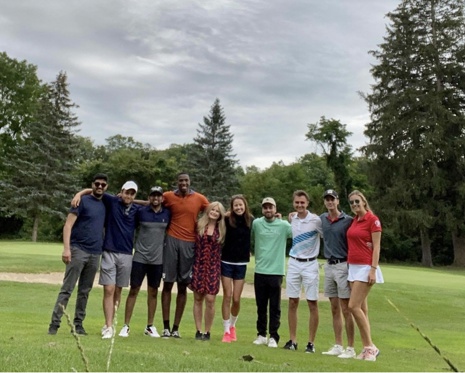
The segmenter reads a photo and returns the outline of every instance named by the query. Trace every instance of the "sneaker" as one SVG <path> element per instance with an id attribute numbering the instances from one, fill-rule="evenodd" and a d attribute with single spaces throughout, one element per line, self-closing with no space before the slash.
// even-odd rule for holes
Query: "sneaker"
<path id="1" fill-rule="evenodd" d="M 202 340 L 203 338 L 203 333 L 202 333 L 199 331 L 197 331 L 195 335 L 195 340 Z"/>
<path id="2" fill-rule="evenodd" d="M 177 338 L 181 338 L 179 331 L 174 331 L 171 333 L 171 337 Z"/>
<path id="3" fill-rule="evenodd" d="M 271 336 L 268 342 L 268 347 L 273 348 L 277 348 L 278 346 L 277 341 L 272 337 Z"/>
<path id="4" fill-rule="evenodd" d="M 207 332 L 203 334 L 202 337 L 202 341 L 209 341 L 211 338 L 210 332 Z"/>
<path id="5" fill-rule="evenodd" d="M 113 327 L 111 326 L 105 328 L 102 333 L 102 339 L 111 339 L 113 337 L 114 333 Z"/>
<path id="6" fill-rule="evenodd" d="M 121 330 L 119 334 L 120 337 L 129 337 L 129 331 L 130 333 L 129 325 L 127 325 L 125 324 Z"/>
<path id="7" fill-rule="evenodd" d="M 231 341 L 231 334 L 227 332 L 225 332 L 222 339 L 222 342 L 227 343 L 231 343 L 232 339 Z"/>
<path id="8" fill-rule="evenodd" d="M 162 333 L 161 337 L 167 339 L 167 338 L 171 337 L 171 331 L 170 333 L 169 329 L 164 329 L 162 332 Z"/>
<path id="9" fill-rule="evenodd" d="M 259 335 L 258 335 L 256 339 L 254 340 L 253 344 L 258 345 L 267 345 L 268 343 L 267 338 L 263 336 Z"/>
<path id="10" fill-rule="evenodd" d="M 150 327 L 146 327 L 144 331 L 144 334 L 154 338 L 160 338 L 160 336 L 156 328 L 157 327 L 151 326 Z"/>
<path id="11" fill-rule="evenodd" d="M 335 344 L 332 348 L 327 351 L 321 353 L 325 355 L 337 356 L 341 355 L 344 351 L 343 346 L 336 344 Z"/>
<path id="12" fill-rule="evenodd" d="M 58 326 L 52 325 L 50 325 L 48 330 L 48 334 L 51 335 L 56 335 L 58 330 Z"/>
<path id="13" fill-rule="evenodd" d="M 231 326 L 229 332 L 231 341 L 237 341 L 236 332 L 236 327 L 233 326 L 232 328 Z"/>
<path id="14" fill-rule="evenodd" d="M 292 340 L 287 341 L 283 348 L 287 350 L 292 350 L 296 351 L 297 349 L 297 343 L 293 343 Z"/>
<path id="15" fill-rule="evenodd" d="M 372 346 L 365 349 L 365 355 L 363 360 L 370 361 L 376 361 L 376 359 L 379 354 L 379 349 L 376 348 L 376 346 Z"/>
<path id="16" fill-rule="evenodd" d="M 355 349 L 352 347 L 347 347 L 342 354 L 338 355 L 338 358 L 355 358 L 356 356 Z"/>
<path id="17" fill-rule="evenodd" d="M 76 325 L 75 328 L 75 333 L 79 335 L 86 335 L 89 333 L 87 333 L 82 325 Z"/>
<path id="18" fill-rule="evenodd" d="M 307 347 L 306 345 L 305 353 L 315 353 L 315 351 L 316 351 L 313 343 L 312 342 L 308 342 Z"/>

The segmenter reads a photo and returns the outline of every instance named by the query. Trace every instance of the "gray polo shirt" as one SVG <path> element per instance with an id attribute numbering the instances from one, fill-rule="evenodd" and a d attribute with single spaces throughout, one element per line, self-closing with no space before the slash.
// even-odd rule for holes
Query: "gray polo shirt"
<path id="1" fill-rule="evenodd" d="M 346 233 L 352 222 L 352 218 L 343 212 L 339 215 L 337 220 L 333 221 L 329 220 L 329 213 L 325 212 L 320 217 L 322 224 L 324 247 L 324 255 L 326 259 L 334 258 L 339 259 L 347 258 L 348 247 L 347 242 Z"/>

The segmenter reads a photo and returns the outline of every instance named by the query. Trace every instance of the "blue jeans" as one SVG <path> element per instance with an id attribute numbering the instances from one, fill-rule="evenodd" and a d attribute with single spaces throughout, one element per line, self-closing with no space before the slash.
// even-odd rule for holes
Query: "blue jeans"
<path id="1" fill-rule="evenodd" d="M 90 254 L 76 247 L 71 247 L 71 262 L 66 265 L 66 269 L 62 286 L 60 291 L 52 314 L 50 326 L 59 327 L 63 313 L 63 309 L 60 305 L 66 308 L 70 297 L 77 283 L 78 283 L 78 292 L 76 302 L 74 320 L 74 325 L 81 326 L 86 315 L 86 308 L 89 294 L 93 286 L 96 273 L 98 269 L 101 255 L 99 254 Z"/>

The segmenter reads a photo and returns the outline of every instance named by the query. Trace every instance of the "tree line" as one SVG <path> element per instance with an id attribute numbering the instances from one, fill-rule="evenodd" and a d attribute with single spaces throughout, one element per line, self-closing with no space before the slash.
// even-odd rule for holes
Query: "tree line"
<path id="1" fill-rule="evenodd" d="M 370 70 L 375 82 L 369 92 L 359 93 L 369 107 L 370 119 L 364 130 L 369 142 L 356 153 L 347 140 L 351 134 L 340 120 L 323 116 L 315 123 L 309 123 L 305 139 L 318 145 L 320 152 L 305 154 L 289 166 L 277 161 L 263 171 L 255 166 L 239 167 L 233 148 L 234 136 L 220 101 L 216 99 L 198 127 L 196 137 L 189 144 L 174 144 L 163 150 L 117 134 L 106 139 L 105 145 L 95 145 L 92 139 L 78 135 L 79 121 L 73 110 L 78 106 L 71 100 L 66 72 L 59 72 L 54 82 L 44 83 L 38 78 L 36 65 L 9 57 L 4 51 L 0 57 L 0 237 L 29 237 L 34 240 L 60 240 L 62 226 L 71 196 L 78 190 L 87 186 L 93 174 L 103 171 L 109 175 L 111 192 L 116 193 L 125 180 L 134 179 L 140 186 L 139 198 L 145 198 L 151 185 L 160 185 L 167 189 L 174 187 L 175 175 L 182 170 L 190 173 L 193 187 L 212 200 L 220 200 L 227 205 L 230 195 L 241 193 L 247 197 L 254 215 L 261 216 L 260 201 L 265 196 L 274 196 L 279 210 L 285 216 L 292 210 L 291 196 L 295 189 L 305 189 L 311 197 L 310 209 L 318 214 L 324 211 L 322 192 L 332 187 L 340 193 L 342 210 L 350 212 L 347 196 L 352 189 L 363 190 L 383 224 L 382 261 L 420 262 L 426 266 L 451 264 L 465 266 L 465 77 L 465 28 L 463 2 L 456 0 L 403 0 L 387 17 L 389 21 L 383 42 L 371 53 L 377 61 Z"/>

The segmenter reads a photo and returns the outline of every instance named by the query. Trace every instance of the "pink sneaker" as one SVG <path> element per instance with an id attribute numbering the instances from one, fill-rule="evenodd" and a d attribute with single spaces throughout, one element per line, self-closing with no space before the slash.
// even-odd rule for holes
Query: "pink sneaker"
<path id="1" fill-rule="evenodd" d="M 227 343 L 231 343 L 231 337 L 230 333 L 226 332 L 225 332 L 222 339 L 222 342 Z"/>
<path id="2" fill-rule="evenodd" d="M 236 332 L 236 327 L 230 327 L 230 328 L 229 332 L 231 341 L 237 341 Z"/>

